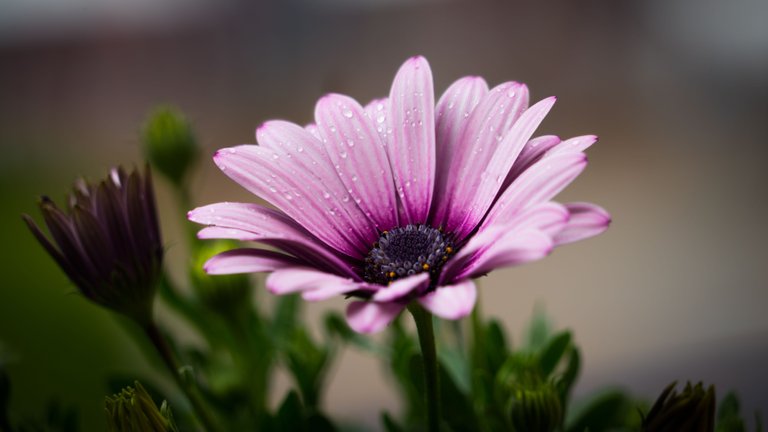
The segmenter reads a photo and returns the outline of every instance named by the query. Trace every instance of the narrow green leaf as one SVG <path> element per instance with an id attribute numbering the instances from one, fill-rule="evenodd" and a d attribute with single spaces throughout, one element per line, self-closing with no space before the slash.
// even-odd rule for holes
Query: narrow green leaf
<path id="1" fill-rule="evenodd" d="M 282 402 L 274 419 L 273 426 L 273 430 L 278 431 L 304 431 L 306 430 L 303 419 L 303 409 L 301 401 L 298 394 L 294 391 L 290 391 Z"/>
<path id="2" fill-rule="evenodd" d="M 628 414 L 631 410 L 632 403 L 630 398 L 624 393 L 620 391 L 608 391 L 599 394 L 593 398 L 579 409 L 574 410 L 567 422 L 566 432 L 582 432 L 587 428 L 593 432 L 599 432 L 612 430 L 626 425 Z"/>
<path id="3" fill-rule="evenodd" d="M 564 331 L 559 333 L 549 340 L 541 352 L 539 364 L 544 378 L 548 377 L 555 369 L 570 346 L 572 337 L 570 331 Z"/>

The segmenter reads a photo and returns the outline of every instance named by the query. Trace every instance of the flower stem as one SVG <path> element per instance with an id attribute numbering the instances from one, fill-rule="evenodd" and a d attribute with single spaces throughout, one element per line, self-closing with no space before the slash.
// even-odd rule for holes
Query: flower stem
<path id="1" fill-rule="evenodd" d="M 407 307 L 413 316 L 417 329 L 424 367 L 426 389 L 428 426 L 428 432 L 438 432 L 440 421 L 439 381 L 438 376 L 438 363 L 433 326 L 432 315 L 418 304 L 413 303 Z"/>
<path id="2" fill-rule="evenodd" d="M 201 396 L 192 384 L 186 382 L 181 375 L 179 364 L 176 358 L 159 329 L 154 322 L 151 322 L 144 326 L 145 333 L 154 346 L 179 387 L 187 397 L 193 408 L 196 415 L 206 431 L 211 432 L 215 432 L 220 430 L 212 414 L 208 409 Z"/>

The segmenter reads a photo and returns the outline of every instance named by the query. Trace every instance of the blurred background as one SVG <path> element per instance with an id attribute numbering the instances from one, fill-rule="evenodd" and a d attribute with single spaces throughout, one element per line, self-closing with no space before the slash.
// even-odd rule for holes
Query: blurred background
<path id="1" fill-rule="evenodd" d="M 492 85 L 511 79 L 528 83 L 534 100 L 557 94 L 559 102 L 538 132 L 566 137 L 595 132 L 601 141 L 589 151 L 590 167 L 559 199 L 597 202 L 613 213 L 614 224 L 604 236 L 557 250 L 550 258 L 524 267 L 497 272 L 482 281 L 482 307 L 487 315 L 501 318 L 517 337 L 537 306 L 545 310 L 559 326 L 573 329 L 586 359 L 576 394 L 585 394 L 607 385 L 621 385 L 637 396 L 654 397 L 673 379 L 713 382 L 720 393 L 738 390 L 746 417 L 757 408 L 768 414 L 768 230 L 765 225 L 768 212 L 768 2 L 757 0 L 550 1 L 546 2 L 430 0 L 117 1 L 113 0 L 0 0 L 0 187 L 3 202 L 0 301 L 0 343 L 10 355 L 9 369 L 14 387 L 13 412 L 37 417 L 50 396 L 81 409 L 84 430 L 103 429 L 102 405 L 108 376 L 148 374 L 148 366 L 118 320 L 80 297 L 23 226 L 20 213 L 37 216 L 36 199 L 42 192 L 61 200 L 76 175 L 99 178 L 111 164 L 140 164 L 139 128 L 149 109 L 160 102 L 178 105 L 193 122 L 207 155 L 220 147 L 254 142 L 254 129 L 266 119 L 283 118 L 302 124 L 310 122 L 315 101 L 326 92 L 346 93 L 363 102 L 386 94 L 397 67 L 410 55 L 425 54 L 432 66 L 437 94 L 462 75 L 481 75 Z M 398 406 L 376 359 L 349 349 L 336 369 L 325 404 L 332 415 L 378 428 L 378 412 Z M 252 198 L 221 174 L 206 156 L 194 180 L 195 204 Z M 169 185 L 157 180 L 165 240 L 171 265 L 186 263 L 180 224 L 183 220 L 169 194 Z M 328 308 L 343 309 L 342 299 L 311 306 L 308 323 Z"/>

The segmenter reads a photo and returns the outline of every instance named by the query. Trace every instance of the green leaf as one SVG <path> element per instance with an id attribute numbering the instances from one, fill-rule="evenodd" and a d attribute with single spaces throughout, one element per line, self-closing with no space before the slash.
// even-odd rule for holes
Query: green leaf
<path id="1" fill-rule="evenodd" d="M 741 417 L 740 410 L 740 403 L 738 398 L 733 392 L 729 392 L 723 399 L 718 408 L 716 432 L 745 432 L 746 428 L 745 424 Z"/>
<path id="2" fill-rule="evenodd" d="M 333 432 L 337 430 L 329 418 L 320 413 L 316 412 L 308 416 L 306 423 L 308 431 L 315 432 Z"/>
<path id="3" fill-rule="evenodd" d="M 294 391 L 290 391 L 282 402 L 274 419 L 273 418 L 272 430 L 279 431 L 304 431 L 306 430 L 303 418 L 303 407 L 299 395 Z"/>
<path id="4" fill-rule="evenodd" d="M 273 328 L 272 332 L 278 344 L 284 342 L 294 330 L 297 326 L 302 303 L 297 293 L 278 297 L 273 320 Z"/>
<path id="5" fill-rule="evenodd" d="M 439 360 L 444 370 L 451 378 L 461 392 L 465 393 L 469 393 L 471 389 L 471 378 L 468 365 L 466 359 L 459 350 L 451 349 L 440 349 L 438 353 Z"/>
<path id="6" fill-rule="evenodd" d="M 525 349 L 529 351 L 538 351 L 546 344 L 550 337 L 552 331 L 551 328 L 551 324 L 545 313 L 541 310 L 537 308 L 534 312 L 534 314 L 528 328 L 525 340 Z"/>
<path id="7" fill-rule="evenodd" d="M 560 392 L 561 401 L 563 404 L 564 409 L 567 409 L 566 403 L 568 400 L 570 392 L 580 372 L 580 351 L 576 346 L 572 346 L 570 350 L 568 359 L 565 370 L 561 376 L 557 381 L 557 385 Z"/>
<path id="8" fill-rule="evenodd" d="M 540 357 L 539 364 L 544 378 L 548 377 L 555 369 L 570 346 L 572 337 L 570 331 L 563 331 L 551 338 L 541 352 Z"/>
<path id="9" fill-rule="evenodd" d="M 287 352 L 288 367 L 295 380 L 305 404 L 309 407 L 315 407 L 319 404 L 321 392 L 326 374 L 326 366 L 330 363 L 331 353 L 329 349 L 315 345 L 304 328 L 297 327 L 292 334 Z"/>
<path id="10" fill-rule="evenodd" d="M 509 345 L 503 328 L 501 324 L 498 320 L 493 319 L 488 322 L 485 333 L 486 340 L 485 345 L 486 349 L 485 356 L 487 367 L 492 371 L 498 370 L 510 355 Z"/>
<path id="11" fill-rule="evenodd" d="M 594 397 L 587 403 L 569 413 L 571 418 L 567 422 L 566 432 L 582 432 L 587 428 L 593 432 L 598 432 L 609 431 L 627 425 L 628 421 L 628 415 L 632 410 L 632 400 L 623 392 L 614 390 L 601 393 Z"/>
<path id="12" fill-rule="evenodd" d="M 381 419 L 382 423 L 386 432 L 405 432 L 405 429 L 400 426 L 391 416 L 388 412 L 382 412 Z"/>

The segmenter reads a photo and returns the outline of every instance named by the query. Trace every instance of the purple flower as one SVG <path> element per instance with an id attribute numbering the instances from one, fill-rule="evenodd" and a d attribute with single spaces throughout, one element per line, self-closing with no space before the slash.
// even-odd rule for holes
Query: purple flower
<path id="1" fill-rule="evenodd" d="M 314 124 L 303 127 L 284 121 L 269 121 L 256 130 L 257 145 L 244 145 L 218 150 L 213 159 L 225 174 L 278 209 L 248 203 L 218 203 L 191 210 L 188 219 L 208 226 L 200 231 L 199 238 L 230 238 L 267 244 L 281 252 L 252 248 L 227 251 L 210 259 L 204 267 L 208 273 L 272 272 L 265 284 L 275 295 L 301 292 L 304 299 L 317 302 L 340 294 L 357 298 L 347 308 L 348 323 L 354 330 L 364 333 L 380 331 L 413 300 L 444 319 L 458 319 L 470 313 L 477 298 L 474 279 L 495 269 L 540 259 L 558 245 L 597 235 L 606 229 L 611 219 L 604 209 L 588 203 L 559 204 L 550 200 L 580 174 L 588 162 L 583 151 L 596 141 L 595 135 L 562 140 L 553 135 L 530 138 L 556 100 L 550 97 L 530 106 L 527 86 L 511 81 L 490 89 L 481 77 L 464 77 L 451 85 L 435 105 L 431 69 L 423 57 L 408 59 L 397 73 L 388 98 L 376 100 L 364 107 L 345 95 L 330 94 L 317 101 Z"/>
<path id="2" fill-rule="evenodd" d="M 151 320 L 152 306 L 156 285 L 161 274 L 163 251 L 150 172 L 148 167 L 143 178 L 137 168 L 128 175 L 122 168 L 111 169 L 109 176 L 97 184 L 90 184 L 81 179 L 77 181 L 69 199 L 69 206 L 62 212 L 50 198 L 43 197 L 40 202 L 40 209 L 51 236 L 50 241 L 29 215 L 22 215 L 32 233 L 84 296 L 97 304 L 121 313 L 144 325 Z"/>

